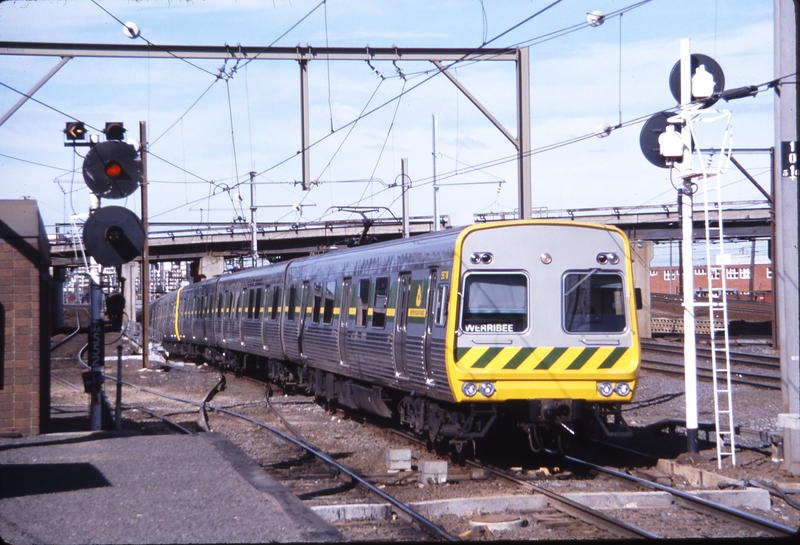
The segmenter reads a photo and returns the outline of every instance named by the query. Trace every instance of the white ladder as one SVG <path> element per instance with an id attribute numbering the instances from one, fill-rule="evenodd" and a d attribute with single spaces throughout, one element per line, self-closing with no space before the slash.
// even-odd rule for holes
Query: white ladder
<path id="1" fill-rule="evenodd" d="M 715 173 L 707 173 L 703 167 L 702 182 L 704 201 L 704 208 L 706 271 L 708 286 L 708 303 L 695 303 L 700 307 L 706 306 L 709 310 L 711 354 L 718 468 L 722 468 L 723 457 L 730 456 L 732 465 L 736 467 L 735 446 L 735 435 L 731 378 L 730 343 L 728 326 L 727 287 L 727 273 L 726 268 L 730 255 L 725 253 L 723 230 L 721 183 L 722 166 L 727 145 L 727 158 L 730 158 L 730 112 L 723 142 L 722 153 Z M 720 251 L 714 256 L 714 266 L 712 266 L 712 246 L 716 242 Z M 714 192 L 716 198 L 709 202 L 709 192 Z"/>

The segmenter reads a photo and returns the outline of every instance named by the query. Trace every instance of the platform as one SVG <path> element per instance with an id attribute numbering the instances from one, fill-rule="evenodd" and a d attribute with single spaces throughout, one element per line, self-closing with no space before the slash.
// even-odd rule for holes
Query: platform
<path id="1" fill-rule="evenodd" d="M 12 439 L 0 438 L 0 540 L 13 545 L 40 543 L 56 544 L 117 543 L 207 543 L 340 542 L 344 538 L 331 524 L 321 519 L 224 436 L 213 433 L 194 435 L 143 435 L 128 433 L 95 432 L 54 434 Z"/>

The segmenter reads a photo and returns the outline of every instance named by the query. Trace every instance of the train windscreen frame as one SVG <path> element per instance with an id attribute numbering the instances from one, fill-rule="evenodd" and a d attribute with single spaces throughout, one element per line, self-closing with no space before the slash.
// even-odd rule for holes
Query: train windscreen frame
<path id="1" fill-rule="evenodd" d="M 625 332 L 627 325 L 624 290 L 624 279 L 622 274 L 610 271 L 600 272 L 596 270 L 570 271 L 566 272 L 563 277 L 563 326 L 566 333 L 579 334 L 591 333 L 600 334 L 613 334 Z"/>
<path id="2" fill-rule="evenodd" d="M 466 333 L 522 333 L 528 329 L 528 300 L 529 282 L 526 274 L 519 272 L 483 272 L 466 274 L 464 281 L 464 292 L 461 319 L 461 330 Z"/>

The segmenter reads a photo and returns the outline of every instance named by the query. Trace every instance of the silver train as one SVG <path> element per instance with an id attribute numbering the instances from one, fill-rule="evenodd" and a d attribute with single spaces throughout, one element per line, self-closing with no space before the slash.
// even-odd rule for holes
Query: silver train
<path id="1" fill-rule="evenodd" d="M 459 448 L 464 442 L 484 438 L 497 423 L 510 424 L 528 434 L 533 450 L 557 448 L 561 440 L 583 432 L 592 421 L 605 433 L 627 433 L 620 407 L 633 399 L 640 363 L 639 337 L 636 323 L 637 293 L 633 285 L 629 242 L 615 227 L 551 220 L 521 220 L 481 224 L 385 243 L 335 251 L 225 275 L 188 285 L 151 303 L 151 326 L 168 354 L 197 359 L 238 370 L 257 368 L 266 370 L 271 381 L 306 392 L 342 406 L 390 417 L 435 441 L 452 442 Z"/>

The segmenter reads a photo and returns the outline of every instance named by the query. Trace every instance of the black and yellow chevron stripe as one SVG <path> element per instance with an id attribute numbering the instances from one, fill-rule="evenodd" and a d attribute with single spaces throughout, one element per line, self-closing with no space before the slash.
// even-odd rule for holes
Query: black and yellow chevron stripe
<path id="1" fill-rule="evenodd" d="M 456 349 L 456 363 L 460 369 L 506 371 L 578 371 L 584 369 L 612 369 L 631 348 L 627 347 L 465 347 Z"/>

